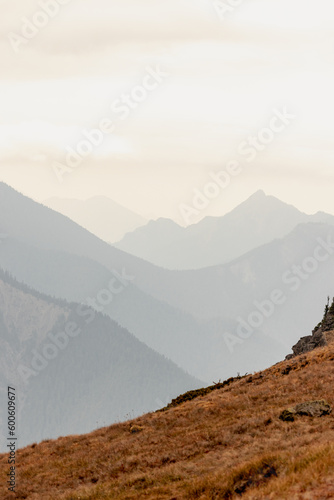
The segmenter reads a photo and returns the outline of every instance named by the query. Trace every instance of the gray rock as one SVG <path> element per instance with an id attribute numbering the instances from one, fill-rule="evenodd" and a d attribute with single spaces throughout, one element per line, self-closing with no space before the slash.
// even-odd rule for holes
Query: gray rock
<path id="1" fill-rule="evenodd" d="M 295 356 L 309 352 L 318 347 L 322 347 L 327 345 L 326 339 L 322 330 L 320 329 L 315 331 L 312 335 L 306 336 L 301 338 L 292 348 L 294 356 Z"/>
<path id="2" fill-rule="evenodd" d="M 279 417 L 282 421 L 294 421 L 295 416 L 299 416 L 320 417 L 331 413 L 332 409 L 329 403 L 324 400 L 318 400 L 316 401 L 311 401 L 298 404 L 296 406 L 283 410 Z"/>
<path id="3" fill-rule="evenodd" d="M 328 302 L 325 308 L 324 316 L 321 322 L 313 329 L 312 334 L 301 338 L 292 348 L 293 354 L 290 354 L 285 357 L 286 360 L 289 360 L 296 356 L 309 352 L 319 347 L 323 347 L 328 345 L 328 332 L 332 332 L 334 329 L 334 298 L 331 307 L 329 307 L 329 296 L 328 298 Z"/>

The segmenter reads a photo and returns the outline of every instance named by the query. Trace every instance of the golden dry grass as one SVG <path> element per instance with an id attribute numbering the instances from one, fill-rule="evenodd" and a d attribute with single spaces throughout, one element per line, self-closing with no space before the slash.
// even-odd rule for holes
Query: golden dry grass
<path id="1" fill-rule="evenodd" d="M 303 401 L 325 399 L 333 406 L 334 370 L 334 343 L 326 347 L 317 349 L 305 355 L 278 364 L 265 371 L 238 380 L 227 386 L 163 412 L 148 414 L 129 422 L 113 425 L 83 436 L 72 436 L 27 447 L 18 452 L 18 484 L 16 496 L 6 491 L 7 455 L 0 455 L 0 498 L 4 500 L 12 498 L 25 498 L 33 500 L 90 500 L 101 499 L 130 500 L 141 499 L 192 500 L 241 498 L 245 500 L 276 499 L 302 500 L 334 499 L 334 414 L 319 418 L 299 417 L 291 424 L 278 419 L 281 410 Z"/>

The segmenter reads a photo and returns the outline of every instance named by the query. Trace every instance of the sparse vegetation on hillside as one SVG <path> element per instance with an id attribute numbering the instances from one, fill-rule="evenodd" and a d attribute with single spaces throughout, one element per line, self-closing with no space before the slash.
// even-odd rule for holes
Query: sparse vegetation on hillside
<path id="1" fill-rule="evenodd" d="M 323 322 L 323 329 L 324 331 L 328 331 L 334 329 L 334 299 L 333 297 L 332 303 L 330 307 L 328 306 L 327 314 L 325 316 Z"/>
<path id="2" fill-rule="evenodd" d="M 169 404 L 164 408 L 157 410 L 158 412 L 167 410 L 171 408 L 176 407 L 185 402 L 190 401 L 201 396 L 205 396 L 215 390 L 221 389 L 229 385 L 234 382 L 243 378 L 241 375 L 236 377 L 232 377 L 223 382 L 214 383 L 214 385 L 199 389 L 189 391 L 183 394 L 172 400 L 170 404 Z"/>
<path id="3" fill-rule="evenodd" d="M 318 418 L 297 416 L 293 422 L 283 422 L 278 417 L 284 409 L 305 401 L 325 399 L 333 406 L 334 366 L 334 343 L 276 365 L 265 371 L 244 377 L 209 393 L 160 413 L 147 414 L 135 420 L 100 429 L 89 435 L 73 436 L 30 446 L 18 452 L 18 484 L 16 498 L 34 500 L 100 500 L 135 500 L 139 499 L 160 500 L 228 499 L 241 498 L 245 500 L 276 499 L 309 499 L 316 500 L 334 498 L 334 413 Z M 13 497 L 6 490 L 7 456 L 0 457 L 1 499 L 8 500 Z"/>

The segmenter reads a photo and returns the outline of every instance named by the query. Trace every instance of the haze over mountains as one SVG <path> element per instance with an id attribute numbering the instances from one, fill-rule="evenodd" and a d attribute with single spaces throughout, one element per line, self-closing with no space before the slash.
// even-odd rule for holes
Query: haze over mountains
<path id="1" fill-rule="evenodd" d="M 194 376 L 207 381 L 234 373 L 242 366 L 250 370 L 254 364 L 272 362 L 287 349 L 284 345 L 272 351 L 272 339 L 268 338 L 259 330 L 248 344 L 241 347 L 233 360 L 224 342 L 224 330 L 234 330 L 236 326 L 234 318 L 209 316 L 205 322 L 182 310 L 174 300 L 175 287 L 184 280 L 184 276 L 160 269 L 117 250 L 101 241 L 66 218 L 20 195 L 7 186 L 2 185 L 0 206 L 3 202 L 3 214 L 7 206 L 8 215 L 2 222 L 4 229 L 9 235 L 0 250 L 3 266 L 16 277 L 42 292 L 69 300 L 81 301 L 98 297 L 100 291 L 106 288 L 115 268 L 121 275 L 123 271 L 135 279 L 129 281 L 120 294 L 114 294 L 112 301 L 104 306 L 103 310 L 151 347 L 167 356 Z M 167 300 L 161 300 L 158 295 L 165 295 Z M 27 213 L 32 215 L 24 221 Z"/>
<path id="2" fill-rule="evenodd" d="M 134 230 L 138 227 L 147 223 L 145 218 L 118 204 L 109 198 L 101 196 L 95 196 L 86 200 L 56 198 L 56 197 L 45 200 L 44 204 L 50 208 L 68 217 L 106 242 L 113 243 L 119 241 L 125 234 Z"/>
<path id="3" fill-rule="evenodd" d="M 322 313 L 326 295 L 332 295 L 332 279 L 334 268 L 334 228 L 330 223 L 334 217 L 324 214 L 307 216 L 271 197 L 258 193 L 234 211 L 233 220 L 238 221 L 238 231 L 246 227 L 238 213 L 252 221 L 251 214 L 260 218 L 262 211 L 264 221 L 252 237 L 250 228 L 243 241 L 248 244 L 251 240 L 255 248 L 226 263 L 201 269 L 176 271 L 161 268 L 110 245 L 66 217 L 22 195 L 0 182 L 0 233 L 6 236 L 0 243 L 0 267 L 9 272 L 19 281 L 48 296 L 46 303 L 60 302 L 66 311 L 72 307 L 63 302 L 88 304 L 105 319 L 99 323 L 92 323 L 92 335 L 101 328 L 104 336 L 106 331 L 122 328 L 126 339 L 133 335 L 150 349 L 174 362 L 174 373 L 180 373 L 180 381 L 197 387 L 195 378 L 208 383 L 242 373 L 263 369 L 282 359 L 300 337 L 312 330 Z M 136 362 L 126 361 L 127 381 L 136 376 Z M 123 408 L 118 391 L 124 392 L 124 388 L 113 386 L 118 407 Z M 1 338 L 6 339 L 10 334 L 7 326 L 0 325 Z M 153 409 L 153 400 L 147 395 L 145 411 Z M 37 325 L 34 334 L 39 338 L 45 335 Z M 160 401 L 167 397 L 165 389 L 161 389 Z M 263 244 L 264 237 L 269 238 L 266 228 L 270 231 L 270 242 Z M 214 249 L 210 242 L 207 246 L 208 255 Z M 176 383 L 174 392 L 183 392 Z M 81 354 L 84 363 L 92 363 Z M 103 355 L 108 356 L 108 343 Z M 13 342 L 19 346 L 22 339 Z M 279 237 L 285 230 L 289 233 Z"/>
<path id="4" fill-rule="evenodd" d="M 6 387 L 14 385 L 19 396 L 20 422 L 25 423 L 20 426 L 20 445 L 73 433 L 83 433 L 105 424 L 122 420 L 131 415 L 137 415 L 158 408 L 173 396 L 177 396 L 181 388 L 190 389 L 202 383 L 188 375 L 170 361 L 153 351 L 108 317 L 78 304 L 57 300 L 35 292 L 18 283 L 0 270 L 0 355 L 1 407 L 5 409 L 7 396 Z"/>
<path id="5" fill-rule="evenodd" d="M 183 228 L 171 220 L 161 218 L 145 225 L 124 236 L 115 246 L 120 249 L 164 268 L 181 270 L 196 269 L 226 263 L 263 244 L 271 242 L 274 238 L 282 238 L 295 228 L 297 224 L 309 222 L 325 222 L 334 225 L 334 216 L 319 212 L 314 215 L 306 215 L 290 205 L 284 203 L 272 196 L 266 196 L 263 191 L 258 191 L 246 201 L 227 214 L 221 217 L 206 217 L 196 224 Z"/>

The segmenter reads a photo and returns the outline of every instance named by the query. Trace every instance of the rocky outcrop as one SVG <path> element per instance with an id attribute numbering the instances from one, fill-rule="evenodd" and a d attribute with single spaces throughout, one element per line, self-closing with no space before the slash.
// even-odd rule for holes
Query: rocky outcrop
<path id="1" fill-rule="evenodd" d="M 327 303 L 323 319 L 314 329 L 311 335 L 303 337 L 292 347 L 293 354 L 286 355 L 286 359 L 288 360 L 294 357 L 311 351 L 316 348 L 321 347 L 328 345 L 328 340 L 333 337 L 332 333 L 334 330 L 334 298 L 331 307 L 329 307 L 329 303 Z"/>
<path id="2" fill-rule="evenodd" d="M 292 347 L 293 354 L 289 354 L 285 359 L 290 359 L 294 357 L 311 351 L 316 348 L 325 346 L 327 343 L 326 337 L 321 327 L 316 329 L 315 329 L 311 335 L 303 337 Z"/>
<path id="3" fill-rule="evenodd" d="M 320 400 L 316 401 L 311 401 L 303 403 L 298 404 L 294 407 L 283 410 L 279 417 L 282 421 L 294 421 L 296 416 L 300 416 L 319 417 L 331 414 L 332 409 L 329 403 L 324 400 Z"/>

